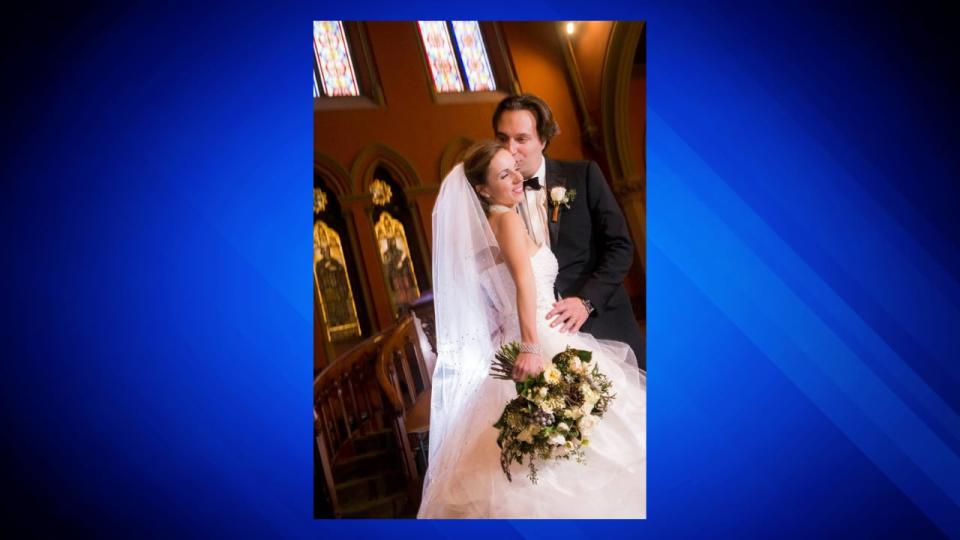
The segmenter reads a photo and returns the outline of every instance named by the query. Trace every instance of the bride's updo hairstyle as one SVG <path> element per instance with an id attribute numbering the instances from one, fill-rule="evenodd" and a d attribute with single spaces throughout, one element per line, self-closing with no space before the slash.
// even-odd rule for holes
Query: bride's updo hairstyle
<path id="1" fill-rule="evenodd" d="M 485 212 L 489 210 L 489 201 L 484 198 L 477 190 L 482 186 L 486 184 L 488 168 L 493 158 L 497 152 L 504 149 L 502 145 L 495 141 L 480 141 L 469 147 L 465 153 L 463 162 L 465 175 L 476 193 Z"/>

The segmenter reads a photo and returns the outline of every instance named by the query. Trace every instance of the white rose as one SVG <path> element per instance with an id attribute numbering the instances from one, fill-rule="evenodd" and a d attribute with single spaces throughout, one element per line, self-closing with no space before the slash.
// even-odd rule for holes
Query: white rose
<path id="1" fill-rule="evenodd" d="M 586 404 L 595 405 L 601 396 L 596 392 L 587 384 L 582 384 L 580 390 Z"/>
<path id="2" fill-rule="evenodd" d="M 558 203 L 562 202 L 566 194 L 566 188 L 557 186 L 550 190 L 550 195 L 553 202 Z"/>
<path id="3" fill-rule="evenodd" d="M 539 397 L 544 398 L 542 397 L 546 397 L 548 393 L 548 389 L 545 387 L 541 387 L 538 391 Z"/>
<path id="4" fill-rule="evenodd" d="M 600 418 L 594 415 L 589 414 L 584 416 L 579 420 L 578 425 L 580 430 L 583 435 L 588 432 L 596 426 L 599 422 Z"/>
<path id="5" fill-rule="evenodd" d="M 553 385 L 557 384 L 561 380 L 562 376 L 561 372 L 555 367 L 551 366 L 544 371 L 544 378 L 547 383 Z"/>
<path id="6" fill-rule="evenodd" d="M 580 407 L 580 411 L 583 416 L 590 415 L 593 409 L 595 404 L 591 403 L 587 402 L 589 403 L 585 403 Z"/>
<path id="7" fill-rule="evenodd" d="M 566 444 L 566 439 L 563 435 L 559 434 L 554 434 L 548 438 L 547 442 L 552 445 L 558 446 Z"/>
<path id="8" fill-rule="evenodd" d="M 559 431 L 565 432 L 570 430 L 570 427 L 564 422 L 562 422 L 558 424 L 557 429 Z"/>
<path id="9" fill-rule="evenodd" d="M 569 365 L 571 371 L 575 373 L 581 373 L 583 369 L 583 365 L 579 357 L 572 359 Z"/>

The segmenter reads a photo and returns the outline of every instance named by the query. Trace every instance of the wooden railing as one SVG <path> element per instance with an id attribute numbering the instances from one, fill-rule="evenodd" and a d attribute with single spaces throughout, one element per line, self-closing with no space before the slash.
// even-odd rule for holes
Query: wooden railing
<path id="1" fill-rule="evenodd" d="M 394 442 L 391 446 L 405 482 L 407 506 L 415 510 L 418 505 L 423 474 L 426 468 L 431 376 L 421 348 L 423 344 L 417 331 L 417 321 L 411 313 L 401 317 L 398 323 L 349 350 L 319 374 L 314 381 L 314 413 L 318 474 L 322 468 L 323 482 L 334 517 L 349 517 L 351 505 L 338 499 L 338 489 L 343 490 L 344 475 L 336 472 L 345 462 L 365 458 L 361 455 L 373 436 L 389 436 Z"/>

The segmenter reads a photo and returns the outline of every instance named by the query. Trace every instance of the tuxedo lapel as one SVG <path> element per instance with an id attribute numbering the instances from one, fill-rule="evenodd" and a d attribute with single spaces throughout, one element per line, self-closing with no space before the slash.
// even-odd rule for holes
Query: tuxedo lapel
<path id="1" fill-rule="evenodd" d="M 552 218 L 553 214 L 553 202 L 550 196 L 550 190 L 555 187 L 566 187 L 567 183 L 563 169 L 557 162 L 547 159 L 545 172 L 546 178 L 547 202 L 548 210 L 547 214 L 548 220 L 547 222 L 551 241 L 551 249 L 556 255 L 559 235 L 559 229 L 563 214 L 562 210 L 558 215 L 558 219 L 556 224 Z"/>

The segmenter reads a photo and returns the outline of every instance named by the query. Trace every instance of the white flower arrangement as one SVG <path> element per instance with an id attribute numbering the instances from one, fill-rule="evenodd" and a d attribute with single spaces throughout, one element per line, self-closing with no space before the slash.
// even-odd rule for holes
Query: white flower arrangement
<path id="1" fill-rule="evenodd" d="M 508 479 L 512 481 L 510 467 L 514 461 L 522 465 L 526 457 L 530 472 L 528 476 L 534 484 L 537 480 L 536 460 L 563 459 L 575 458 L 579 462 L 585 462 L 585 447 L 589 442 L 587 435 L 599 422 L 615 396 L 611 391 L 612 384 L 608 378 L 600 372 L 589 351 L 568 348 L 564 352 L 557 354 L 543 372 L 516 384 L 518 396 L 507 403 L 495 426 L 499 431 L 497 443 L 501 450 L 501 466 Z M 519 353 L 519 345 L 515 342 L 504 346 L 496 354 L 491 374 L 495 378 L 511 380 L 514 364 Z"/>

